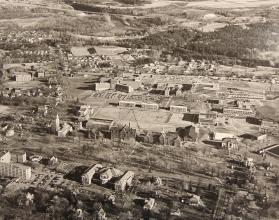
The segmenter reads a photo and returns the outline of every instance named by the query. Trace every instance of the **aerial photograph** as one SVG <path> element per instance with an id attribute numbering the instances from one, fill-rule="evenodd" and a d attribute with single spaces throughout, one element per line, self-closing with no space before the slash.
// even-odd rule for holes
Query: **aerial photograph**
<path id="1" fill-rule="evenodd" d="M 0 220 L 279 220 L 279 0 L 0 0 Z"/>

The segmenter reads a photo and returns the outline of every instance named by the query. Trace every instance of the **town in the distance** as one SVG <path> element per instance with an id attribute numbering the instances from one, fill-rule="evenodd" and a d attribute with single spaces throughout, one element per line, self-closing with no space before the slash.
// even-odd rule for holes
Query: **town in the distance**
<path id="1" fill-rule="evenodd" d="M 125 0 L 0 0 L 0 220 L 107 220 L 279 220 L 279 3 L 275 0 L 209 1 Z"/>

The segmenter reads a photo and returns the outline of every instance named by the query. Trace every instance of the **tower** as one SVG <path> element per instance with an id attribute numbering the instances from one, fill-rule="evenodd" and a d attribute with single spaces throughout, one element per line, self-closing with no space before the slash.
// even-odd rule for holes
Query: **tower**
<path id="1" fill-rule="evenodd" d="M 165 97 L 169 97 L 170 95 L 170 88 L 168 86 L 165 90 Z"/>
<path id="2" fill-rule="evenodd" d="M 60 129 L 60 122 L 58 114 L 57 113 L 55 124 L 56 122 L 56 131 L 57 133 Z"/>

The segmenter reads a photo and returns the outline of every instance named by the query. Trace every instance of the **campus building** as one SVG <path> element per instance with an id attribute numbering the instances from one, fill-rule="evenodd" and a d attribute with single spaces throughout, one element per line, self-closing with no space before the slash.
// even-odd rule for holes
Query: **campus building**
<path id="1" fill-rule="evenodd" d="M 15 81 L 20 82 L 27 82 L 32 80 L 32 78 L 31 74 L 22 72 L 19 72 L 15 73 L 14 77 Z"/>
<path id="2" fill-rule="evenodd" d="M 150 110 L 158 110 L 159 109 L 159 105 L 155 103 L 142 103 L 141 106 L 143 109 Z"/>
<path id="3" fill-rule="evenodd" d="M 134 90 L 131 86 L 124 84 L 116 84 L 115 86 L 115 90 L 121 92 L 130 93 L 134 91 Z"/>
<path id="4" fill-rule="evenodd" d="M 132 107 L 132 108 L 136 106 L 136 103 L 132 101 L 119 101 L 119 106 L 122 107 Z"/>
<path id="5" fill-rule="evenodd" d="M 10 177 L 18 177 L 26 180 L 30 180 L 31 178 L 31 167 L 15 163 L 9 164 L 11 163 L 4 163 L 0 162 L 0 174 L 1 176 Z"/>
<path id="6" fill-rule="evenodd" d="M 94 83 L 93 86 L 93 90 L 96 91 L 100 91 L 109 90 L 111 86 L 111 84 L 106 82 L 102 82 L 98 83 Z"/>
<path id="7" fill-rule="evenodd" d="M 115 184 L 115 189 L 119 191 L 124 191 L 126 187 L 127 186 L 131 186 L 133 178 L 134 178 L 134 172 L 130 171 L 127 171 Z"/>
<path id="8" fill-rule="evenodd" d="M 249 109 L 242 109 L 235 107 L 225 107 L 223 110 L 223 114 L 227 116 L 227 117 L 240 118 L 255 117 L 256 113 L 253 110 Z"/>
<path id="9" fill-rule="evenodd" d="M 182 113 L 186 113 L 188 110 L 189 109 L 185 106 L 179 106 L 171 105 L 170 107 L 170 111 L 173 113 L 179 113 L 177 114 Z"/>
<path id="10" fill-rule="evenodd" d="M 92 179 L 94 175 L 97 171 L 103 167 L 101 164 L 96 164 L 92 166 L 87 169 L 81 177 L 82 184 L 86 185 L 90 185 L 92 181 Z"/>

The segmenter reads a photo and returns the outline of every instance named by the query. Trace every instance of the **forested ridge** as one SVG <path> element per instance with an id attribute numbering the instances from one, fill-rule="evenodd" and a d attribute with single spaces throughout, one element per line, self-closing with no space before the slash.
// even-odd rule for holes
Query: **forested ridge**
<path id="1" fill-rule="evenodd" d="M 262 60 L 257 58 L 257 53 L 260 51 L 271 51 L 278 47 L 279 39 L 279 25 L 270 23 L 260 23 L 258 24 L 253 24 L 246 26 L 229 25 L 221 29 L 211 32 L 204 33 L 200 31 L 184 29 L 170 30 L 150 35 L 142 39 L 138 39 L 122 42 L 122 46 L 141 48 L 148 48 L 159 49 L 182 57 L 186 59 L 189 58 L 205 59 L 210 60 L 217 60 L 222 63 L 227 64 L 231 64 L 235 63 L 247 66 L 253 66 L 257 65 L 270 66 L 270 62 L 267 60 Z M 279 62 L 274 65 L 279 66 Z"/>

